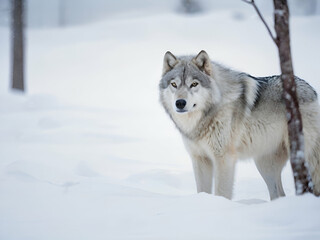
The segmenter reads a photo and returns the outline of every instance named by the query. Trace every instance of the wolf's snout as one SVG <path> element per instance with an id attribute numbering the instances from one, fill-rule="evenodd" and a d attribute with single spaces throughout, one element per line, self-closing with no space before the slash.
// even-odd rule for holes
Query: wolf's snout
<path id="1" fill-rule="evenodd" d="M 183 99 L 178 99 L 176 102 L 176 107 L 181 110 L 186 106 L 186 101 Z"/>

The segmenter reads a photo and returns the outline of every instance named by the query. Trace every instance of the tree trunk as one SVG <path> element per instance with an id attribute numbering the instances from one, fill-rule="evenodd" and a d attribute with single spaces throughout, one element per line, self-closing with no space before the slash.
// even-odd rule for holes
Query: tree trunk
<path id="1" fill-rule="evenodd" d="M 23 9 L 23 0 L 12 0 L 12 40 L 13 44 L 12 53 L 12 88 L 19 90 L 24 91 L 24 60 L 23 39 L 24 18 Z"/>
<path id="2" fill-rule="evenodd" d="M 60 0 L 59 3 L 59 18 L 58 23 L 59 21 L 59 26 L 64 27 L 66 24 L 66 12 L 65 14 L 66 10 L 66 6 L 65 1 L 67 0 Z"/>
<path id="3" fill-rule="evenodd" d="M 199 1 L 195 0 L 182 0 L 181 2 L 184 13 L 185 12 L 189 14 L 191 14 L 196 13 L 201 11 L 201 7 Z"/>
<path id="4" fill-rule="evenodd" d="M 296 194 L 300 195 L 306 192 L 312 192 L 312 183 L 308 168 L 306 165 L 304 154 L 304 141 L 302 121 L 299 109 L 299 104 L 296 92 L 296 84 L 294 78 L 290 46 L 289 23 L 289 11 L 287 3 L 287 0 L 274 0 L 274 10 L 275 28 L 277 36 L 276 41 L 278 47 L 280 60 L 281 72 L 281 77 L 283 85 L 283 98 L 285 102 L 287 113 L 288 128 L 290 147 L 290 160 L 293 172 L 296 190 Z"/>

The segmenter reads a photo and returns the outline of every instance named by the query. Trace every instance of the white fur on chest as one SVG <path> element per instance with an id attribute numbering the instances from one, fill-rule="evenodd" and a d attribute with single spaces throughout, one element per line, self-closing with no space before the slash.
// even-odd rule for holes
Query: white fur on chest
<path id="1" fill-rule="evenodd" d="M 194 139 L 189 139 L 184 136 L 184 141 L 186 145 L 187 149 L 190 148 L 190 150 L 198 155 L 206 155 L 212 157 L 212 156 L 219 157 L 223 157 L 227 151 L 234 152 L 233 142 L 231 137 L 232 133 L 231 124 L 231 116 L 225 114 L 223 118 L 221 117 L 214 118 L 210 123 L 202 128 L 198 129 L 199 133 L 199 137 Z M 188 119 L 190 125 L 185 126 L 185 130 L 190 130 L 190 132 L 194 131 L 193 127 L 197 126 L 198 122 L 195 124 L 192 119 Z M 184 120 L 184 124 L 187 123 L 186 119 L 181 119 Z"/>
<path id="2" fill-rule="evenodd" d="M 201 112 L 199 111 L 193 111 L 195 112 L 183 113 L 174 113 L 173 115 L 173 119 L 178 127 L 179 127 L 181 131 L 188 134 L 193 131 L 196 127 L 201 117 Z"/>

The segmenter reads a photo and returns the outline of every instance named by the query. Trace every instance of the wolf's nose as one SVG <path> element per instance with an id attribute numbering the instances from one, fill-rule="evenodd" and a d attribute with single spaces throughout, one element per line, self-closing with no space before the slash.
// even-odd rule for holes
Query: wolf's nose
<path id="1" fill-rule="evenodd" d="M 183 99 L 178 99 L 176 102 L 176 107 L 181 110 L 186 106 L 186 101 Z"/>

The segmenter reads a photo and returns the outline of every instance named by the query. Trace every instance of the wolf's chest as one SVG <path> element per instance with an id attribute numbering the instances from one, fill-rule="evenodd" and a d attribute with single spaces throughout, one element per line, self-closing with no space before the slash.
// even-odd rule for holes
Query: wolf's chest
<path id="1" fill-rule="evenodd" d="M 204 127 L 199 129 L 199 136 L 198 138 L 194 140 L 195 145 L 197 145 L 197 146 L 208 154 L 212 154 L 212 153 L 217 156 L 224 155 L 226 151 L 230 151 L 230 149 L 234 149 L 234 146 L 235 142 L 232 142 L 232 130 L 231 125 L 228 121 L 222 122 L 224 121 L 219 121 L 215 120 L 217 121 L 212 121 L 211 123 Z"/>

